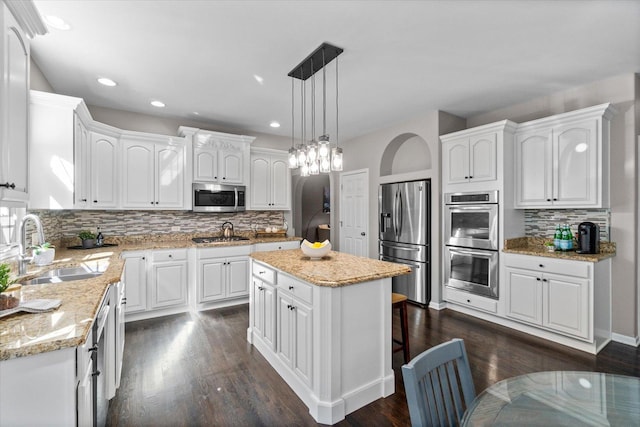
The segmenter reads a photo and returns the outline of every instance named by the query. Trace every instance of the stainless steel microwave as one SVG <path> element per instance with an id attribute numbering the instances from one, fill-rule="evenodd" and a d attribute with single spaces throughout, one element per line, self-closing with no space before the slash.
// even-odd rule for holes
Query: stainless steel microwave
<path id="1" fill-rule="evenodd" d="M 246 210 L 246 186 L 223 185 L 215 184 L 193 183 L 193 212 L 237 212 Z"/>

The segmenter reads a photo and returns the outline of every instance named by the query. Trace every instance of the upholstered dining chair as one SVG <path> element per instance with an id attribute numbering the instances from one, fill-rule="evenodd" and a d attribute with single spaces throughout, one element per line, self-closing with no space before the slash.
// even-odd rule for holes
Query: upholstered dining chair
<path id="1" fill-rule="evenodd" d="M 424 351 L 402 367 L 402 371 L 406 395 L 412 426 L 436 426 L 459 425 L 465 411 L 475 398 L 475 389 L 463 340 L 459 339 L 454 339 Z"/>

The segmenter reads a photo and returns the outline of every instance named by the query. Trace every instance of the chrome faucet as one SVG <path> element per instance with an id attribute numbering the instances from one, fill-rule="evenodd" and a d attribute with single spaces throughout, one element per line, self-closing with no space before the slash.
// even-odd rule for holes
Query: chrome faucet
<path id="1" fill-rule="evenodd" d="M 26 229 L 25 224 L 30 218 L 34 222 L 37 230 L 39 242 L 37 243 L 41 244 L 45 242 L 45 238 L 42 224 L 40 219 L 37 215 L 31 214 L 26 214 L 20 221 L 18 232 L 20 241 L 19 247 L 18 266 L 18 274 L 22 275 L 26 273 L 26 263 L 33 258 L 27 257 L 26 248 Z"/>

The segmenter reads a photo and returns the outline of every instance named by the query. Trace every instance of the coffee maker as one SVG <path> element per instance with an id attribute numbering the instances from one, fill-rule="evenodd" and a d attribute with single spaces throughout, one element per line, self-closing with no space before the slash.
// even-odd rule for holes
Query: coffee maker
<path id="1" fill-rule="evenodd" d="M 583 254 L 595 254 L 599 253 L 599 226 L 591 222 L 581 222 L 578 227 L 578 246 L 576 252 Z"/>

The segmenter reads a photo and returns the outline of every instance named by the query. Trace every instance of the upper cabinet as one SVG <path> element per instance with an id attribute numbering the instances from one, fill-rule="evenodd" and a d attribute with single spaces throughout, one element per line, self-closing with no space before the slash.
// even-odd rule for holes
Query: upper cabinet
<path id="1" fill-rule="evenodd" d="M 251 157 L 250 206 L 251 210 L 291 210 L 291 176 L 288 164 L 287 153 L 277 150 L 251 148 Z"/>
<path id="2" fill-rule="evenodd" d="M 121 160 L 122 168 L 122 208 L 184 209 L 184 174 L 185 169 L 184 160 L 185 144 L 183 138 L 164 137 L 165 141 L 137 140 L 132 137 L 122 138 L 121 145 L 122 156 Z"/>
<path id="3" fill-rule="evenodd" d="M 98 209 L 113 208 L 118 208 L 118 200 L 117 183 L 119 183 L 117 157 L 118 159 L 118 138 L 113 136 L 94 131 L 90 131 L 90 136 L 89 159 L 90 159 L 88 172 L 90 193 L 90 207 Z M 81 166 L 86 167 L 86 164 Z"/>
<path id="4" fill-rule="evenodd" d="M 503 161 L 504 149 L 510 149 L 511 141 L 516 124 L 507 120 L 496 123 L 460 131 L 440 137 L 442 144 L 442 176 L 443 190 L 447 192 L 454 191 L 471 191 L 479 188 L 486 189 L 498 189 L 502 187 L 500 183 L 503 175 Z"/>
<path id="5" fill-rule="evenodd" d="M 0 200 L 5 201 L 24 202 L 28 200 L 30 189 L 28 155 L 29 151 L 28 138 L 30 44 L 27 34 L 32 37 L 36 34 L 46 34 L 46 29 L 33 5 L 15 1 L 11 11 L 3 1 L 0 5 L 0 22 L 2 23 L 0 69 L 1 73 L 0 90 Z"/>
<path id="6" fill-rule="evenodd" d="M 518 126 L 515 138 L 515 208 L 605 208 L 609 206 L 609 122 L 614 112 L 609 103 L 524 123 Z"/>
<path id="7" fill-rule="evenodd" d="M 249 147 L 255 138 L 241 135 L 237 135 L 185 127 L 179 127 L 179 135 L 192 139 L 193 147 L 193 182 L 206 182 L 222 184 L 248 185 L 249 179 Z"/>

